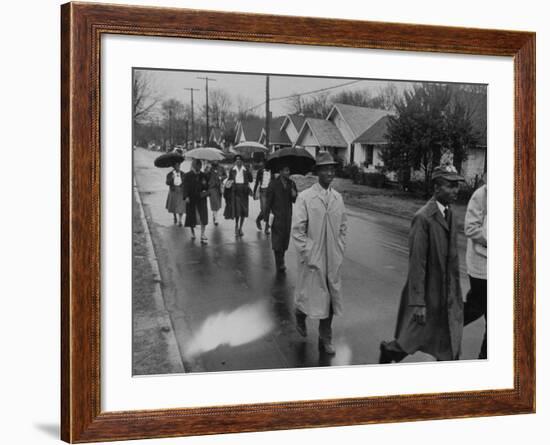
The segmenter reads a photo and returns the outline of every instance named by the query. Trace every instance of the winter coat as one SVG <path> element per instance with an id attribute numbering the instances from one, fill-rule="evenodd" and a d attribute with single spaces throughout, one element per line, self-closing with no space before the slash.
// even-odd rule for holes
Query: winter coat
<path id="1" fill-rule="evenodd" d="M 288 178 L 286 188 L 282 180 L 279 176 L 278 178 L 271 180 L 266 192 L 266 206 L 265 215 L 273 213 L 274 217 L 271 228 L 272 236 L 271 235 L 272 249 L 278 251 L 285 251 L 288 249 L 292 224 L 292 205 L 296 202 L 297 194 L 295 182 Z M 291 195 L 294 189 L 294 196 Z"/>
<path id="2" fill-rule="evenodd" d="M 467 238 L 466 263 L 467 271 L 468 275 L 478 279 L 487 279 L 487 272 L 486 268 L 487 262 L 487 188 L 485 184 L 474 192 L 468 204 L 464 224 L 464 231 Z"/>
<path id="3" fill-rule="evenodd" d="M 341 267 L 343 262 L 345 246 L 345 238 L 347 230 L 347 219 L 342 196 L 335 190 L 331 188 L 325 190 L 317 183 L 299 194 L 294 211 L 292 227 L 292 236 L 298 255 L 298 274 L 295 297 L 295 302 L 298 309 L 312 318 L 323 319 L 328 317 L 331 304 L 335 315 L 342 313 Z"/>
<path id="4" fill-rule="evenodd" d="M 439 209 L 436 200 L 433 198 L 414 215 L 409 236 L 409 265 L 407 281 L 402 292 L 395 337 L 402 349 L 409 354 L 420 351 L 430 354 L 439 360 L 453 360 L 459 357 L 461 346 L 463 326 L 463 299 L 460 285 L 459 262 L 457 248 L 457 223 L 451 209 L 450 226 Z M 413 319 L 413 313 L 416 307 L 426 307 L 426 323 L 422 326 Z"/>
<path id="5" fill-rule="evenodd" d="M 187 206 L 186 212 L 185 227 L 194 227 L 197 225 L 206 225 L 208 221 L 207 199 L 208 193 L 208 179 L 206 174 L 202 172 L 197 173 L 192 170 L 184 175 L 184 199 L 189 198 L 189 202 Z"/>

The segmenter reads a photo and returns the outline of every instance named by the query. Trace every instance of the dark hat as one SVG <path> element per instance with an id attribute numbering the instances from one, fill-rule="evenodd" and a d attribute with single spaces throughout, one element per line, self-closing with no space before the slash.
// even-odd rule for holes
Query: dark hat
<path id="1" fill-rule="evenodd" d="M 452 182 L 464 181 L 463 177 L 459 175 L 454 165 L 450 164 L 444 164 L 446 165 L 441 165 L 435 168 L 434 169 L 432 175 L 432 180 L 439 178 L 445 179 L 446 180 Z"/>
<path id="2" fill-rule="evenodd" d="M 338 162 L 335 161 L 330 153 L 326 151 L 322 151 L 317 155 L 316 160 L 315 168 L 317 168 L 321 166 L 330 165 L 338 165 Z"/>
<path id="3" fill-rule="evenodd" d="M 234 157 L 235 162 L 237 159 L 243 160 L 243 158 L 241 154 L 236 154 Z"/>

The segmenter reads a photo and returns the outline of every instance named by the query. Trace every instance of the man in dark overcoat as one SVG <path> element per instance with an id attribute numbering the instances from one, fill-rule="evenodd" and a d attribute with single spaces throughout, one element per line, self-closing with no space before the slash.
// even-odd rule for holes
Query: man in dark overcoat
<path id="1" fill-rule="evenodd" d="M 450 204 L 457 199 L 458 185 L 463 179 L 452 165 L 443 165 L 435 168 L 433 173 L 434 195 L 414 216 L 409 236 L 409 263 L 408 278 L 403 290 L 398 314 L 394 340 L 390 342 L 381 342 L 379 363 L 399 362 L 407 356 L 419 351 L 432 355 L 438 360 L 457 360 L 460 354 L 463 328 L 463 299 L 460 285 L 459 262 L 457 248 L 457 223 Z"/>
<path id="2" fill-rule="evenodd" d="M 296 184 L 290 178 L 290 169 L 287 165 L 280 169 L 280 175 L 276 178 L 271 180 L 267 189 L 265 210 L 267 215 L 273 213 L 274 217 L 271 228 L 272 234 L 272 248 L 274 252 L 277 272 L 284 272 L 286 269 L 284 258 L 285 253 L 289 246 L 290 234 L 292 226 L 292 206 L 295 202 L 297 197 L 297 191 Z"/>

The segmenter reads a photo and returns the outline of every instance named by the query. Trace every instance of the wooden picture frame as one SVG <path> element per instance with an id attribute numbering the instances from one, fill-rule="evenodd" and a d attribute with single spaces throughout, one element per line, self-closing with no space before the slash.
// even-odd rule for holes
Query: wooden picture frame
<path id="1" fill-rule="evenodd" d="M 535 412 L 535 33 L 282 16 L 96 4 L 68 3 L 61 7 L 61 93 L 62 126 L 61 231 L 61 308 L 61 438 L 70 443 L 315 427 L 528 413 Z M 503 56 L 514 57 L 515 89 L 514 293 L 514 389 L 276 403 L 120 412 L 102 412 L 100 401 L 100 235 L 100 71 L 101 37 L 105 34 L 180 37 L 199 39 L 240 41 Z"/>

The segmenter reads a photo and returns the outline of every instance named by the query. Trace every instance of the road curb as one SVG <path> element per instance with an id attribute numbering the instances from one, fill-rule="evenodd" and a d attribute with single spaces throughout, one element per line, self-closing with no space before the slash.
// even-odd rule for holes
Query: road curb
<path id="1" fill-rule="evenodd" d="M 155 307 L 155 311 L 152 315 L 166 343 L 167 351 L 167 359 L 177 374 L 185 371 L 170 314 L 166 308 L 161 286 L 162 279 L 150 232 L 150 228 L 145 215 L 141 198 L 137 189 L 137 185 L 134 180 L 133 187 L 133 191 L 138 208 L 140 218 L 144 227 L 145 245 L 147 253 L 147 258 L 153 271 L 154 289 L 152 295 Z"/>

